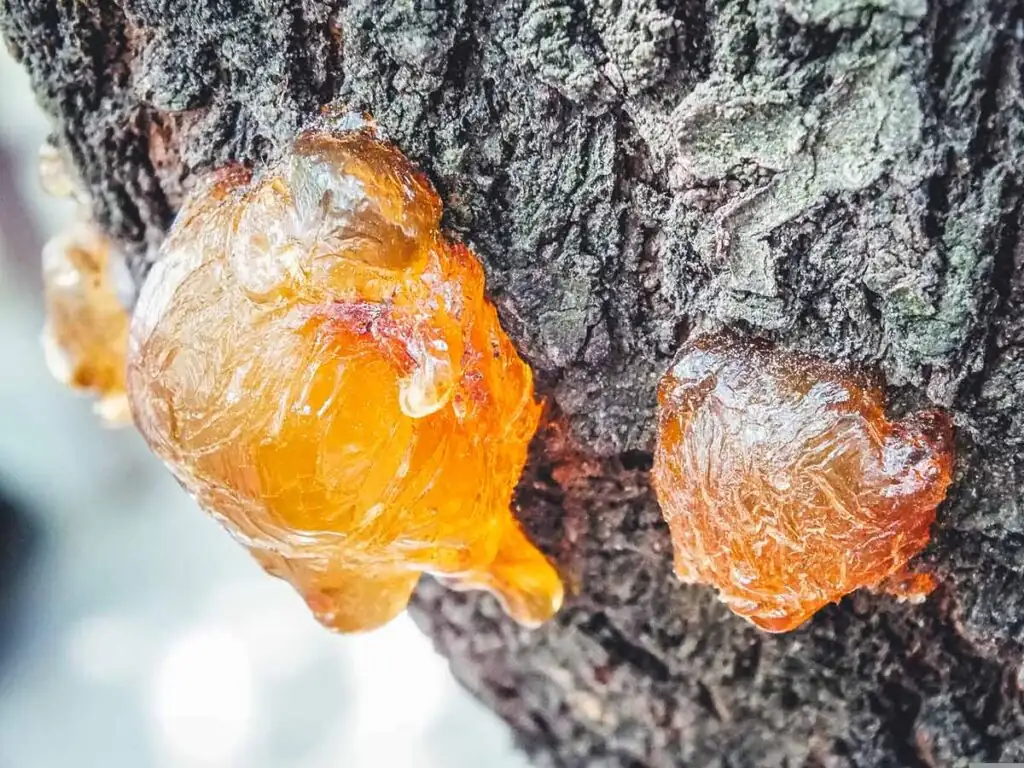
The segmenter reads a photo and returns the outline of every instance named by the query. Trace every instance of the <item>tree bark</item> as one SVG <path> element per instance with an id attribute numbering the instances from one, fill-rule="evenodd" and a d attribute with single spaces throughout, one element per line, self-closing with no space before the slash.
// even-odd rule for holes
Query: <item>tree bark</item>
<path id="1" fill-rule="evenodd" d="M 434 182 L 446 203 L 445 226 L 479 254 L 504 325 L 535 371 L 551 420 L 536 440 L 517 500 L 530 535 L 557 560 L 571 594 L 558 618 L 537 632 L 516 628 L 486 595 L 453 593 L 425 580 L 411 610 L 465 685 L 509 722 L 538 764 L 566 766 L 947 766 L 974 760 L 1024 760 L 1024 510 L 1024 241 L 1024 4 L 1010 0 L 273 0 L 231 3 L 226 0 L 1 0 L 3 36 L 31 74 L 36 92 L 90 194 L 95 216 L 126 248 L 139 281 L 192 180 L 228 160 L 265 163 L 321 105 L 335 101 L 369 113 Z M 950 409 L 958 426 L 957 479 L 923 558 L 943 585 L 921 606 L 858 592 L 788 635 L 763 634 L 728 612 L 707 588 L 680 585 L 672 573 L 670 541 L 649 484 L 657 380 L 689 333 L 723 325 L 833 360 L 850 360 L 881 371 L 895 412 L 935 403 Z"/>

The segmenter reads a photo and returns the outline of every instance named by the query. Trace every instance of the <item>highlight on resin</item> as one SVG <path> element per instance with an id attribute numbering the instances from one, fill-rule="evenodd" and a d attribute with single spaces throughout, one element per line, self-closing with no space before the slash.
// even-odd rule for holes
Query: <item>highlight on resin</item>
<path id="1" fill-rule="evenodd" d="M 116 270 L 121 261 L 108 238 L 93 225 L 79 222 L 52 238 L 43 249 L 42 264 L 46 318 L 42 339 L 47 365 L 57 380 L 73 388 L 93 394 L 96 398 L 94 409 L 109 426 L 121 426 L 131 422 L 126 391 L 125 372 L 128 341 L 129 313 L 118 296 Z"/>
<path id="2" fill-rule="evenodd" d="M 179 215 L 141 292 L 132 326 L 128 384 L 133 414 L 145 438 L 202 506 L 219 519 L 269 572 L 293 583 L 321 622 L 339 631 L 370 630 L 403 611 L 422 572 L 432 574 L 454 588 L 490 590 L 518 622 L 533 626 L 549 618 L 561 605 L 563 587 L 554 568 L 525 536 L 509 508 L 541 410 L 533 395 L 532 375 L 499 325 L 494 307 L 485 299 L 483 269 L 469 249 L 447 240 L 439 230 L 441 202 L 428 181 L 398 150 L 365 125 L 346 131 L 323 127 L 301 133 L 282 161 L 255 179 L 243 168 L 226 168 L 193 194 Z"/>
<path id="3" fill-rule="evenodd" d="M 794 629 L 825 605 L 862 586 L 886 589 L 904 599 L 921 599 L 932 587 L 930 576 L 908 572 L 905 564 L 927 545 L 937 506 L 945 497 L 953 470 L 952 425 L 945 412 L 931 410 L 890 422 L 881 389 L 849 370 L 728 334 L 702 336 L 686 345 L 660 384 L 658 438 L 654 468 L 654 483 L 673 541 L 676 571 L 682 580 L 713 585 L 730 608 L 762 629 L 779 632 Z"/>

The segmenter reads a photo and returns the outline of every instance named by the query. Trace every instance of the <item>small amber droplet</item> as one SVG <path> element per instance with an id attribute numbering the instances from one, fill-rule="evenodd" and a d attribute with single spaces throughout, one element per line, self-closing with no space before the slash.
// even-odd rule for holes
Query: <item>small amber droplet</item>
<path id="1" fill-rule="evenodd" d="M 131 419 L 125 389 L 125 370 L 128 341 L 129 315 L 117 294 L 114 270 L 117 266 L 109 240 L 94 226 L 80 223 L 51 239 L 44 248 L 42 257 L 46 314 L 43 341 L 47 364 L 55 378 L 66 385 L 93 393 L 97 398 L 95 408 L 107 424 L 114 426 L 129 423 Z"/>
<path id="2" fill-rule="evenodd" d="M 875 589 L 895 597 L 902 602 L 919 603 L 924 601 L 928 595 L 936 589 L 937 585 L 936 579 L 931 573 L 921 572 L 915 572 L 908 569 L 901 569 L 892 574 L 877 585 Z"/>
<path id="3" fill-rule="evenodd" d="M 659 429 L 653 480 L 673 541 L 677 574 L 686 581 L 712 584 L 732 610 L 765 630 L 780 632 L 796 628 L 823 606 L 860 587 L 888 588 L 904 599 L 920 599 L 934 586 L 930 576 L 905 572 L 906 562 L 926 546 L 938 503 L 943 501 L 953 472 L 952 423 L 944 412 L 930 410 L 893 423 L 885 417 L 883 392 L 865 380 L 837 366 L 725 334 L 701 337 L 686 345 L 659 387 Z"/>
<path id="4" fill-rule="evenodd" d="M 470 250 L 446 240 L 438 228 L 442 204 L 429 183 L 398 150 L 365 127 L 346 131 L 320 129 L 300 134 L 285 160 L 254 181 L 240 168 L 225 170 L 194 195 L 179 216 L 141 293 L 132 327 L 128 382 L 134 416 L 145 438 L 204 507 L 224 523 L 268 571 L 293 583 L 321 622 L 340 631 L 372 630 L 404 609 L 421 573 L 434 574 L 453 587 L 491 590 L 515 619 L 530 626 L 548 619 L 562 604 L 562 584 L 555 569 L 523 534 L 509 507 L 539 416 L 530 370 L 502 331 L 494 307 L 484 298 L 484 274 Z"/>

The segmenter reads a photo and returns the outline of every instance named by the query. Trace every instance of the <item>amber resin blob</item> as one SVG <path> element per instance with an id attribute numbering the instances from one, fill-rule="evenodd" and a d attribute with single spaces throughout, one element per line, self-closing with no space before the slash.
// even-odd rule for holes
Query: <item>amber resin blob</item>
<path id="1" fill-rule="evenodd" d="M 930 577 L 905 571 L 906 563 L 927 544 L 937 505 L 944 499 L 952 475 L 952 425 L 944 412 L 926 411 L 892 423 L 886 418 L 883 392 L 864 378 L 836 366 L 729 335 L 703 336 L 687 345 L 661 383 L 658 440 L 653 479 L 673 541 L 677 574 L 685 581 L 713 585 L 732 610 L 767 631 L 790 631 L 822 607 L 859 587 L 889 587 L 902 598 L 914 598 L 929 589 Z"/>
<path id="2" fill-rule="evenodd" d="M 125 388 L 125 370 L 128 341 L 129 313 L 117 295 L 115 273 L 119 258 L 108 239 L 93 224 L 77 223 L 49 241 L 44 248 L 42 258 L 46 319 L 43 334 L 43 343 L 47 364 L 55 378 L 69 386 L 96 396 L 95 411 L 112 427 L 131 422 Z"/>
<path id="3" fill-rule="evenodd" d="M 365 127 L 352 131 L 315 130 L 302 133 L 283 162 L 255 180 L 241 169 L 227 170 L 195 194 L 180 214 L 141 293 L 132 328 L 128 384 L 135 420 L 147 440 L 204 508 L 221 520 L 270 572 L 293 583 L 322 623 L 343 632 L 379 627 L 404 609 L 421 573 L 431 573 L 454 587 L 489 589 L 516 620 L 531 626 L 549 618 L 561 605 L 562 587 L 556 571 L 524 535 L 509 508 L 539 416 L 530 370 L 513 349 L 484 293 L 484 273 L 472 253 L 439 232 L 440 202 L 432 187 L 399 151 Z"/>

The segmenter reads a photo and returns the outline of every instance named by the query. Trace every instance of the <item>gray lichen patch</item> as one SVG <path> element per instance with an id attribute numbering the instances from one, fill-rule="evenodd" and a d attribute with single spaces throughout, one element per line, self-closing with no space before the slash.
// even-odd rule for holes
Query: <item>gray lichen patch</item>
<path id="1" fill-rule="evenodd" d="M 920 144 L 922 118 L 919 99 L 908 75 L 899 73 L 900 62 L 894 51 L 869 60 L 835 58 L 830 87 L 805 108 L 792 93 L 759 89 L 749 92 L 733 81 L 706 82 L 692 92 L 667 119 L 676 141 L 673 175 L 692 190 L 724 178 L 751 179 L 744 189 L 719 206 L 697 234 L 694 245 L 704 259 L 722 269 L 711 303 L 715 315 L 723 324 L 742 320 L 772 331 L 789 328 L 797 320 L 782 297 L 778 262 L 785 254 L 770 241 L 780 226 L 806 215 L 838 193 L 864 190 L 886 173 L 920 183 L 925 171 L 911 154 Z"/>
<path id="2" fill-rule="evenodd" d="M 832 29 L 855 25 L 871 12 L 881 12 L 910 20 L 918 21 L 924 18 L 928 9 L 926 0 L 787 0 L 784 4 L 785 11 L 797 22 L 804 25 L 824 25 Z"/>

